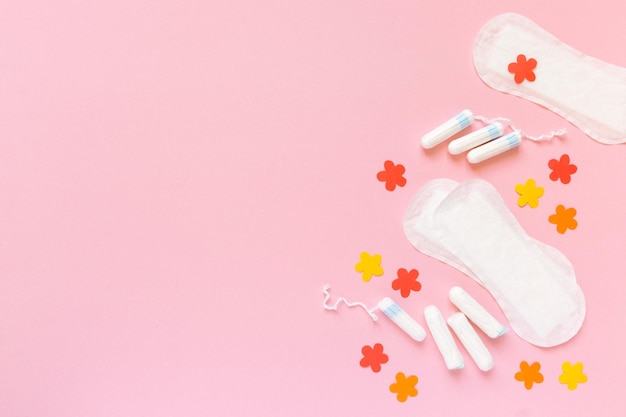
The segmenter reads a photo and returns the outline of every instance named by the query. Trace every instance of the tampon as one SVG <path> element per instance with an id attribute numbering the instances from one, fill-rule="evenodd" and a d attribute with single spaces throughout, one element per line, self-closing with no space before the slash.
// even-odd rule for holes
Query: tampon
<path id="1" fill-rule="evenodd" d="M 450 301 L 456 306 L 490 338 L 496 338 L 502 335 L 508 331 L 508 329 L 500 323 L 489 313 L 473 298 L 461 288 L 457 286 L 450 289 L 449 294 Z"/>
<path id="2" fill-rule="evenodd" d="M 397 325 L 409 335 L 410 337 L 419 342 L 423 341 L 426 337 L 426 333 L 423 327 L 422 327 L 410 316 L 403 310 L 389 297 L 384 297 L 378 304 L 378 308 Z"/>
<path id="3" fill-rule="evenodd" d="M 447 322 L 453 330 L 465 348 L 480 370 L 484 371 L 488 371 L 493 368 L 493 358 L 480 338 L 463 313 L 457 312 L 448 318 Z"/>
<path id="4" fill-rule="evenodd" d="M 452 141 L 448 146 L 449 153 L 455 155 L 462 153 L 485 143 L 502 136 L 504 129 L 501 123 L 495 121 L 494 123 Z"/>
<path id="5" fill-rule="evenodd" d="M 474 116 L 472 112 L 466 109 L 454 117 L 423 136 L 421 142 L 423 148 L 429 149 L 448 139 L 472 124 L 474 120 Z"/>
<path id="6" fill-rule="evenodd" d="M 521 135 L 517 130 L 505 136 L 499 138 L 473 149 L 468 152 L 467 157 L 468 161 L 473 164 L 478 163 L 521 145 Z"/>
<path id="7" fill-rule="evenodd" d="M 464 362 L 460 352 L 440 311 L 435 306 L 431 305 L 424 309 L 425 320 L 439 350 L 444 360 L 446 365 L 449 370 L 460 369 L 464 367 Z"/>

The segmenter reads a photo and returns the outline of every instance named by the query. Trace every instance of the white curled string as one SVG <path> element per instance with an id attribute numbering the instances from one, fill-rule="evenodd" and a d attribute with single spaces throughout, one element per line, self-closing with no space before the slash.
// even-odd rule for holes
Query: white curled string
<path id="1" fill-rule="evenodd" d="M 374 321 L 378 321 L 378 316 L 372 312 L 378 308 L 367 309 L 369 308 L 366 305 L 360 302 L 349 302 L 344 298 L 342 297 L 337 300 L 333 306 L 330 306 L 326 303 L 330 300 L 330 295 L 329 291 L 330 285 L 326 284 L 323 288 L 323 293 L 325 294 L 325 298 L 323 304 L 324 308 L 328 310 L 332 310 L 337 311 L 339 303 L 343 302 L 348 308 L 355 307 L 359 307 L 363 308 Z"/>
<path id="2" fill-rule="evenodd" d="M 547 141 L 551 140 L 556 137 L 561 137 L 567 134 L 567 129 L 563 128 L 556 131 L 553 131 L 548 134 L 537 136 L 532 136 L 525 133 L 522 130 L 515 127 L 510 119 L 502 117 L 493 118 L 491 119 L 481 116 L 474 116 L 475 120 L 488 124 L 498 121 L 505 122 L 512 130 L 520 133 L 523 137 L 532 141 Z"/>

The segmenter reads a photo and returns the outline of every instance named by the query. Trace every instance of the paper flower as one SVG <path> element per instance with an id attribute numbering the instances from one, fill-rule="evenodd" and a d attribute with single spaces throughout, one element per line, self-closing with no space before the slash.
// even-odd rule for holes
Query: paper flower
<path id="1" fill-rule="evenodd" d="M 398 372 L 396 375 L 396 382 L 391 384 L 389 388 L 391 392 L 397 394 L 397 400 L 401 402 L 405 402 L 409 396 L 414 397 L 418 395 L 418 390 L 414 387 L 418 382 L 418 377 L 413 375 L 406 377 L 404 373 Z"/>
<path id="2" fill-rule="evenodd" d="M 518 184 L 515 186 L 515 190 L 520 196 L 518 199 L 518 204 L 521 208 L 522 206 L 527 205 L 532 208 L 536 208 L 539 203 L 539 198 L 544 195 L 544 191 L 543 187 L 537 187 L 534 179 L 528 179 L 525 184 Z"/>
<path id="3" fill-rule="evenodd" d="M 524 54 L 519 54 L 517 57 L 517 62 L 510 63 L 508 66 L 508 71 L 515 74 L 514 79 L 517 84 L 519 84 L 526 80 L 531 81 L 529 82 L 535 81 L 536 77 L 533 71 L 537 65 L 537 61 L 533 58 L 527 59 Z"/>
<path id="4" fill-rule="evenodd" d="M 515 373 L 515 379 L 518 381 L 523 382 L 526 389 L 530 390 L 534 383 L 542 383 L 544 379 L 543 375 L 540 372 L 540 365 L 537 361 L 530 365 L 525 361 L 520 362 L 520 372 Z"/>
<path id="5" fill-rule="evenodd" d="M 380 264 L 381 264 L 382 258 L 380 254 L 371 255 L 367 252 L 362 252 L 360 255 L 360 260 L 355 266 L 356 272 L 362 273 L 362 279 L 365 283 L 371 280 L 372 275 L 381 276 L 384 272 L 384 271 Z"/>
<path id="6" fill-rule="evenodd" d="M 411 291 L 419 291 L 421 288 L 421 283 L 417 281 L 419 274 L 418 270 L 412 269 L 409 271 L 403 268 L 399 268 L 397 272 L 398 278 L 392 282 L 392 289 L 399 290 L 402 297 L 406 298 L 410 295 Z"/>
<path id="7" fill-rule="evenodd" d="M 565 154 L 560 157 L 560 160 L 552 159 L 547 163 L 549 167 L 552 171 L 549 177 L 552 181 L 560 180 L 564 184 L 570 183 L 571 179 L 571 175 L 577 171 L 577 166 L 570 163 L 570 159 L 569 155 Z"/>
<path id="8" fill-rule="evenodd" d="M 395 190 L 396 186 L 402 187 L 406 184 L 406 180 L 403 176 L 405 169 L 404 165 L 399 164 L 395 165 L 393 161 L 388 160 L 384 162 L 384 171 L 377 172 L 377 179 L 382 182 L 385 182 L 385 188 L 389 191 Z"/>
<path id="9" fill-rule="evenodd" d="M 373 372 L 380 372 L 381 368 L 381 364 L 384 364 L 388 362 L 388 356 L 383 351 L 383 347 L 381 343 L 377 343 L 372 347 L 368 345 L 363 346 L 361 350 L 363 357 L 360 362 L 360 366 L 365 368 L 370 366 Z"/>
<path id="10" fill-rule="evenodd" d="M 556 213 L 549 216 L 548 221 L 557 226 L 557 232 L 563 234 L 569 229 L 573 230 L 577 228 L 578 223 L 574 218 L 577 212 L 574 208 L 566 208 L 560 204 L 556 207 Z"/>
<path id="11" fill-rule="evenodd" d="M 559 382 L 563 384 L 567 384 L 568 389 L 573 390 L 577 388 L 578 383 L 583 383 L 587 382 L 587 376 L 583 372 L 583 365 L 580 361 L 573 365 L 569 362 L 565 361 L 562 365 L 563 373 L 559 377 Z"/>

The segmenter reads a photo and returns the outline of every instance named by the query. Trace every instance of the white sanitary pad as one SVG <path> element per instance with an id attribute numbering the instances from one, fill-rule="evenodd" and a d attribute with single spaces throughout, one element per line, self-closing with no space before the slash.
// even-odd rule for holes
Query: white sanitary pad
<path id="1" fill-rule="evenodd" d="M 526 234 L 504 203 L 496 189 L 484 180 L 472 180 L 459 184 L 447 178 L 428 182 L 417 194 L 407 210 L 404 221 L 404 228 L 407 238 L 415 248 L 462 271 L 485 287 L 497 301 L 509 321 L 511 328 L 523 339 L 538 346 L 549 347 L 564 343 L 575 335 L 581 327 L 585 314 L 585 303 L 583 294 L 577 284 L 573 267 L 567 258 L 556 249 L 533 239 Z"/>
<path id="2" fill-rule="evenodd" d="M 626 69 L 602 61 L 584 54 L 561 41 L 524 16 L 508 12 L 493 18 L 480 31 L 474 45 L 474 63 L 479 76 L 488 85 L 497 90 L 519 96 L 546 107 L 574 124 L 595 140 L 607 144 L 616 144 L 626 142 Z"/>

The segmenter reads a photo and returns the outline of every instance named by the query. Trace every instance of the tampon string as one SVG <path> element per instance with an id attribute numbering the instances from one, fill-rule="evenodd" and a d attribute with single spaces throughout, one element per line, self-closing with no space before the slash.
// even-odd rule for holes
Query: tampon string
<path id="1" fill-rule="evenodd" d="M 326 284 L 323 288 L 323 292 L 325 296 L 323 303 L 324 308 L 327 310 L 338 311 L 338 306 L 342 301 L 348 308 L 355 307 L 359 307 L 363 308 L 374 321 L 378 321 L 378 316 L 374 312 L 376 308 L 369 309 L 366 305 L 360 302 L 349 302 L 344 298 L 342 297 L 337 300 L 334 305 L 330 306 L 327 304 L 330 299 L 330 292 L 329 294 L 330 285 Z"/>

